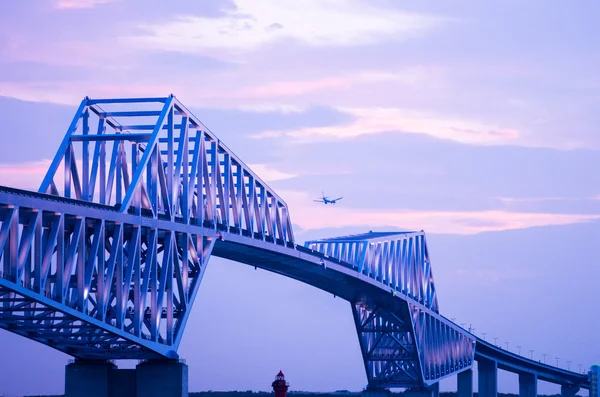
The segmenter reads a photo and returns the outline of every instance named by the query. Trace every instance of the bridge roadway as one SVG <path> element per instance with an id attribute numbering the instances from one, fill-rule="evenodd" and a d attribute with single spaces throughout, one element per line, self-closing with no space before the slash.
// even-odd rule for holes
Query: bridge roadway
<path id="1" fill-rule="evenodd" d="M 358 272 L 354 265 L 340 261 L 299 245 L 292 248 L 277 246 L 268 243 L 260 244 L 249 247 L 245 244 L 246 237 L 230 233 L 222 232 L 223 240 L 217 242 L 213 251 L 214 255 L 283 275 L 319 288 L 351 302 L 368 296 L 377 300 L 377 304 L 394 305 L 394 301 L 402 298 L 390 292 L 389 286 Z M 497 363 L 497 368 L 519 374 L 535 374 L 538 379 L 552 383 L 580 385 L 581 388 L 589 389 L 589 376 L 535 361 L 508 351 L 473 335 L 476 341 L 475 360 L 491 360 Z M 443 316 L 438 315 L 446 322 L 459 326 Z"/>
<path id="2" fill-rule="evenodd" d="M 211 255 L 247 264 L 303 282 L 351 302 L 362 301 L 392 310 L 402 304 L 404 298 L 400 293 L 391 291 L 389 286 L 377 280 L 360 273 L 355 265 L 341 261 L 299 245 L 281 245 L 244 236 L 231 231 L 220 231 L 196 225 L 179 224 L 175 226 L 184 229 L 195 228 L 195 233 L 206 235 L 214 233 L 216 241 Z M 496 346 L 473 335 L 439 314 L 433 313 L 442 322 L 460 330 L 475 340 L 475 358 L 480 364 L 480 373 L 482 370 L 481 362 L 493 363 L 492 379 L 492 383 L 496 383 L 496 370 L 500 369 L 523 375 L 533 375 L 537 379 L 562 385 L 566 387 L 573 386 L 575 390 L 590 387 L 588 376 L 531 360 Z M 4 205 L 13 205 L 29 208 L 45 209 L 58 206 L 67 213 L 77 213 L 77 207 L 86 206 L 86 217 L 100 216 L 110 220 L 112 212 L 118 220 L 131 217 L 131 221 L 138 221 L 145 225 L 161 226 L 161 222 L 171 222 L 166 220 L 146 218 L 140 215 L 122 214 L 115 208 L 98 204 L 4 187 L 0 187 L 0 203 Z M 483 380 L 480 375 L 480 386 Z M 428 309 L 421 305 L 422 310 Z"/>

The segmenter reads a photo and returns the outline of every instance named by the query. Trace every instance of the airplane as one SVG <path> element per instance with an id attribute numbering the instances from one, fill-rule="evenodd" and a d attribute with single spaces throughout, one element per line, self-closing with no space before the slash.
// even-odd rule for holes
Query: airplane
<path id="1" fill-rule="evenodd" d="M 322 192 L 322 196 L 321 199 L 315 200 L 312 201 L 317 202 L 318 202 L 326 204 L 336 204 L 337 201 L 342 199 L 344 197 L 341 197 L 333 199 L 329 199 L 328 197 L 324 196 L 324 192 Z"/>

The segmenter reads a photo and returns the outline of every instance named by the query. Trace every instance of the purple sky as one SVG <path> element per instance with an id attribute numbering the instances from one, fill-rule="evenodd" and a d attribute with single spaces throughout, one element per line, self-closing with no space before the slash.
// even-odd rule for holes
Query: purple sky
<path id="1" fill-rule="evenodd" d="M 502 2 L 363 0 L 286 0 L 178 1 L 176 7 L 159 0 L 32 0 L 0 3 L 0 184 L 36 189 L 82 97 L 176 96 L 288 202 L 299 240 L 377 229 L 425 229 L 429 242 L 442 312 L 509 346 L 540 358 L 546 352 L 548 361 L 587 367 L 596 361 L 600 352 L 584 342 L 595 339 L 600 326 L 596 309 L 600 226 L 600 177 L 597 171 L 600 146 L 598 107 L 600 103 L 598 3 L 594 1 L 507 0 Z M 190 390 L 267 390 L 278 369 L 283 369 L 294 389 L 321 391 L 362 388 L 366 382 L 348 303 L 305 285 L 231 262 L 212 259 L 179 350 L 190 366 Z M 0 350 L 7 359 L 0 364 L 0 394 L 62 392 L 67 356 L 6 332 L 0 332 Z M 311 202 L 322 192 L 345 197 L 335 209 Z M 517 376 L 501 373 L 501 391 L 517 392 Z M 557 387 L 540 383 L 540 392 L 557 392 Z M 451 378 L 441 389 L 455 388 Z"/>

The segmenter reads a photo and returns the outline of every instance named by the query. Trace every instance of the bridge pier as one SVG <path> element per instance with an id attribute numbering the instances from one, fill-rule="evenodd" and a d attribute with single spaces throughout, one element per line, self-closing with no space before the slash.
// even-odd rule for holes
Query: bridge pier
<path id="1" fill-rule="evenodd" d="M 180 361 L 168 360 L 150 360 L 140 363 L 136 368 L 136 393 L 137 397 L 188 397 L 188 368 L 186 364 Z"/>
<path id="2" fill-rule="evenodd" d="M 561 385 L 561 397 L 575 397 L 577 393 L 580 389 L 580 387 L 575 385 Z"/>
<path id="3" fill-rule="evenodd" d="M 537 377 L 535 374 L 527 373 L 519 373 L 519 397 L 537 397 Z"/>
<path id="4" fill-rule="evenodd" d="M 497 362 L 492 360 L 484 359 L 478 359 L 478 397 L 497 397 L 498 384 L 497 379 Z"/>
<path id="5" fill-rule="evenodd" d="M 457 393 L 458 397 L 473 397 L 473 373 L 472 369 L 468 369 L 459 373 L 457 376 Z"/>
<path id="6" fill-rule="evenodd" d="M 85 396 L 90 397 L 110 397 L 110 392 L 111 376 L 113 371 L 117 370 L 116 364 L 106 361 L 92 361 L 76 360 L 67 365 L 65 371 L 65 397 Z"/>
<path id="7" fill-rule="evenodd" d="M 76 360 L 66 366 L 65 375 L 65 397 L 188 397 L 188 368 L 185 363 L 174 360 L 151 360 L 142 362 L 133 369 L 118 369 L 116 365 L 108 361 Z M 386 396 L 371 396 L 375 397 L 388 397 Z"/>

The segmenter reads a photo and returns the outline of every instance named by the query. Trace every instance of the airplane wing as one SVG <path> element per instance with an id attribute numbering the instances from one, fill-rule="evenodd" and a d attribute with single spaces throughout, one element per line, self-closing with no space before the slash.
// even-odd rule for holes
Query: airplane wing
<path id="1" fill-rule="evenodd" d="M 325 201 L 321 200 L 313 200 L 314 202 L 318 202 L 322 203 Z"/>
<path id="2" fill-rule="evenodd" d="M 343 196 L 332 200 L 330 201 L 335 201 L 340 200 L 344 197 Z"/>

